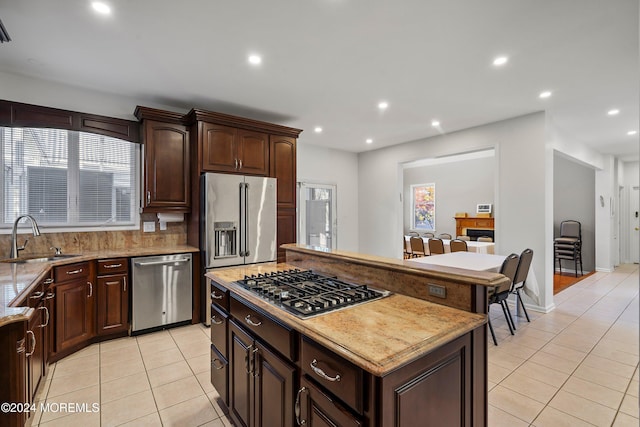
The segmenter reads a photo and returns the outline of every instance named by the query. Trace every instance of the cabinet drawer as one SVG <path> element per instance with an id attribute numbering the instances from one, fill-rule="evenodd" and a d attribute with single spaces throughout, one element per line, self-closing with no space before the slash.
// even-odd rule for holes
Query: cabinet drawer
<path id="1" fill-rule="evenodd" d="M 363 413 L 363 370 L 350 362 L 328 350 L 315 344 L 304 336 L 301 340 L 301 368 L 307 375 L 361 414 Z"/>
<path id="2" fill-rule="evenodd" d="M 211 309 L 211 342 L 226 359 L 228 357 L 227 348 L 227 337 L 228 315 L 219 310 L 216 306 L 212 304 Z"/>
<path id="3" fill-rule="evenodd" d="M 261 338 L 290 360 L 294 360 L 295 341 L 295 331 L 279 323 L 271 318 L 259 309 L 237 299 L 235 295 L 232 295 L 230 301 L 231 315 L 235 317 L 245 328 Z"/>
<path id="4" fill-rule="evenodd" d="M 213 304 L 218 306 L 222 310 L 229 313 L 229 291 L 225 288 L 213 281 L 209 280 L 211 285 L 210 287 L 211 301 Z"/>
<path id="5" fill-rule="evenodd" d="M 97 263 L 97 273 L 100 277 L 100 275 L 109 275 L 119 273 L 128 273 L 128 258 L 117 258 L 115 259 L 111 259 L 99 260 Z"/>
<path id="6" fill-rule="evenodd" d="M 314 383 L 302 377 L 300 381 L 301 386 L 296 397 L 296 413 L 300 413 L 298 420 L 298 425 L 307 425 L 312 426 L 321 425 L 325 425 L 349 427 L 362 427 L 364 424 L 342 405 L 334 399 L 326 394 L 321 388 L 316 387 Z"/>
<path id="7" fill-rule="evenodd" d="M 228 394 L 228 360 L 220 354 L 215 348 L 214 346 L 211 346 L 211 382 L 214 387 L 226 405 L 229 405 Z"/>
<path id="8" fill-rule="evenodd" d="M 76 263 L 62 266 L 54 267 L 54 280 L 56 284 L 57 284 L 71 280 L 75 280 L 79 278 L 84 278 L 88 277 L 90 272 L 89 266 L 89 262 L 84 262 L 80 263 Z"/>

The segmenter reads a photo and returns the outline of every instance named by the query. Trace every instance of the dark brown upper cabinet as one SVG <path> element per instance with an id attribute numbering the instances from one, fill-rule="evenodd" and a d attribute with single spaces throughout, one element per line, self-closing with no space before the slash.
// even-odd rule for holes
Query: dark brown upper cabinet
<path id="1" fill-rule="evenodd" d="M 201 127 L 202 163 L 201 170 L 209 172 L 224 172 L 266 176 L 269 170 L 269 136 L 264 133 L 235 128 L 204 122 Z"/>

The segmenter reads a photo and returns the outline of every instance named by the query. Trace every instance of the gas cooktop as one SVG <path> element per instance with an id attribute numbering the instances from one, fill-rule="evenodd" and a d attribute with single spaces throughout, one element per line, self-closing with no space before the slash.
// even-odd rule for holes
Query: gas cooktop
<path id="1" fill-rule="evenodd" d="M 345 282 L 336 278 L 315 273 L 311 271 L 303 271 L 294 269 L 292 270 L 246 276 L 243 280 L 236 281 L 239 285 L 260 297 L 300 318 L 307 318 L 364 302 L 382 298 L 390 294 L 389 291 L 383 291 L 370 288 L 365 285 L 358 285 Z"/>

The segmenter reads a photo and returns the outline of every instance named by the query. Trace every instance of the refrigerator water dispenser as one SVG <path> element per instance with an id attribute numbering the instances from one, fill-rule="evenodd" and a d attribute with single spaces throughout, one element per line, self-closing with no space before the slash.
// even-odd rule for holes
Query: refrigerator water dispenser
<path id="1" fill-rule="evenodd" d="M 238 255 L 237 251 L 236 240 L 237 227 L 235 222 L 214 222 L 215 246 L 215 253 L 214 258 L 234 257 Z"/>

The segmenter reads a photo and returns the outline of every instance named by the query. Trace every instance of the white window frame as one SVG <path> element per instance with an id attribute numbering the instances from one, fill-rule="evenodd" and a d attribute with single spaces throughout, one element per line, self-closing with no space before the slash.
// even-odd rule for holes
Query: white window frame
<path id="1" fill-rule="evenodd" d="M 80 204 L 76 201 L 79 195 L 80 147 L 79 131 L 69 131 L 67 163 L 67 198 L 68 222 L 73 224 L 67 225 L 55 224 L 57 225 L 38 224 L 41 232 L 82 232 L 105 231 L 139 230 L 141 218 L 140 213 L 140 185 L 142 177 L 141 154 L 142 146 L 128 141 L 124 141 L 135 145 L 133 163 L 136 169 L 133 175 L 131 212 L 132 210 L 132 222 L 127 224 L 112 225 L 106 224 L 92 224 L 84 226 L 78 224 Z M 11 234 L 13 223 L 4 223 L 4 209 L 0 207 L 0 234 Z M 30 224 L 22 221 L 18 227 L 21 233 L 23 228 L 30 231 Z M 4 171 L 4 155 L 0 155 L 0 171 Z M 4 185 L 0 185 L 0 196 L 4 204 Z"/>

